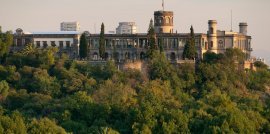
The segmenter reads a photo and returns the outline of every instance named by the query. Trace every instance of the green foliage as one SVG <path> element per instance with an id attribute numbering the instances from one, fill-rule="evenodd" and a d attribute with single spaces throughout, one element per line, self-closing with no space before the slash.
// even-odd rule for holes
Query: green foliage
<path id="1" fill-rule="evenodd" d="M 7 57 L 6 64 L 16 66 L 17 68 L 21 68 L 24 66 L 28 66 L 39 67 L 48 69 L 50 66 L 54 65 L 55 61 L 55 55 L 58 50 L 56 49 L 58 48 L 53 48 L 43 49 L 41 50 L 33 48 L 31 44 L 30 44 L 25 48 L 21 51 L 21 52 L 10 55 L 12 56 Z"/>
<path id="2" fill-rule="evenodd" d="M 227 62 L 228 64 L 232 64 L 236 62 L 243 63 L 245 59 L 245 55 L 240 49 L 236 48 L 228 48 L 227 50 L 226 48 L 225 56 L 225 60 L 224 58 L 225 63 Z"/>
<path id="3" fill-rule="evenodd" d="M 136 99 L 133 97 L 136 96 L 136 92 L 131 88 L 126 85 L 125 85 L 118 83 L 114 83 L 110 80 L 107 80 L 93 95 L 95 102 L 102 104 L 116 105 L 123 106 L 128 106 L 133 105 L 136 103 Z"/>
<path id="4" fill-rule="evenodd" d="M 165 53 L 159 53 L 158 51 L 154 51 L 153 53 L 155 56 L 149 61 L 148 66 L 148 73 L 149 77 L 151 80 L 160 79 L 166 81 L 170 81 L 173 88 L 178 90 L 183 88 L 183 84 L 182 82 L 177 75 L 176 71 L 176 67 L 175 69 L 166 58 L 164 54 Z"/>
<path id="5" fill-rule="evenodd" d="M 204 54 L 203 58 L 204 56 L 203 60 L 204 62 L 211 63 L 217 63 L 222 61 L 223 58 L 224 60 L 224 54 L 217 54 L 213 52 L 207 51 L 208 52 L 204 53 Z"/>
<path id="6" fill-rule="evenodd" d="M 1 109 L 0 118 L 0 133 L 7 133 L 22 134 L 26 134 L 27 132 L 26 126 L 24 122 L 24 120 L 22 116 L 18 111 L 12 112 L 12 114 L 10 115 L 3 115 L 2 110 L 4 109 Z"/>
<path id="7" fill-rule="evenodd" d="M 156 55 L 154 55 L 154 51 L 158 50 L 157 44 L 156 41 L 156 36 L 153 23 L 153 21 L 151 18 L 150 22 L 147 35 L 148 41 L 147 52 L 147 56 L 150 60 L 151 59 Z"/>
<path id="8" fill-rule="evenodd" d="M 161 54 L 164 50 L 163 44 L 164 46 L 163 38 L 160 38 L 159 41 L 159 50 Z"/>
<path id="9" fill-rule="evenodd" d="M 6 81 L 0 81 L 0 100 L 5 99 L 7 97 L 9 89 L 9 85 L 8 84 Z"/>
<path id="10" fill-rule="evenodd" d="M 183 59 L 195 59 L 196 57 L 196 55 L 197 51 L 196 53 L 195 41 L 195 37 L 194 33 L 193 26 L 191 26 L 190 31 L 190 36 L 188 41 L 186 42 L 183 53 Z"/>
<path id="11" fill-rule="evenodd" d="M 33 46 L 32 44 L 28 44 L 23 48 L 24 49 L 19 52 L 23 55 L 28 55 L 33 54 L 37 51 Z"/>
<path id="12" fill-rule="evenodd" d="M 263 69 L 268 69 L 268 65 L 267 65 L 260 61 L 256 61 L 255 63 L 254 61 L 254 65 L 256 68 Z"/>
<path id="13" fill-rule="evenodd" d="M 99 45 L 99 54 L 102 59 L 106 58 L 105 57 L 105 35 L 104 37 L 105 32 L 104 23 L 102 23 L 101 28 L 100 34 Z"/>
<path id="14" fill-rule="evenodd" d="M 269 90 L 270 84 L 270 72 L 267 70 L 261 69 L 263 70 L 258 69 L 257 71 L 250 71 L 248 77 L 249 75 L 249 80 L 248 87 L 251 89 L 261 91 L 265 91 Z"/>
<path id="15" fill-rule="evenodd" d="M 4 58 L 3 56 L 8 54 L 9 48 L 9 46 L 11 46 L 13 42 L 13 37 L 12 32 L 8 31 L 6 33 L 2 33 L 2 30 L 0 33 L 0 57 L 1 59 Z"/>
<path id="16" fill-rule="evenodd" d="M 43 133 L 43 134 L 48 133 L 65 134 L 66 134 L 65 130 L 61 127 L 57 126 L 55 122 L 50 120 L 51 119 L 45 118 L 41 119 L 38 119 L 40 120 L 34 119 L 32 120 L 30 124 L 28 129 L 28 133 L 34 134 L 38 134 Z"/>
<path id="17" fill-rule="evenodd" d="M 47 70 L 43 70 L 38 68 L 33 68 L 25 66 L 20 70 L 20 74 L 25 78 L 20 81 L 20 86 L 25 89 L 28 89 L 29 92 L 35 92 L 44 94 L 49 95 L 58 95 L 60 92 L 60 85 L 56 82 L 56 78 L 54 77 L 49 76 L 49 75 L 47 72 Z"/>
<path id="18" fill-rule="evenodd" d="M 80 43 L 79 50 L 80 58 L 83 59 L 87 58 L 88 50 L 88 45 L 86 37 L 86 35 L 87 34 L 83 33 L 80 38 Z"/>
<path id="19" fill-rule="evenodd" d="M 168 134 L 183 133 L 270 133 L 270 101 L 269 93 L 270 73 L 263 64 L 259 63 L 256 71 L 239 69 L 237 65 L 242 64 L 245 57 L 242 52 L 237 49 L 229 49 L 223 54 L 215 54 L 210 52 L 204 53 L 204 60 L 196 65 L 188 63 L 178 65 L 170 63 L 162 52 L 153 46 L 152 57 L 145 61 L 147 69 L 142 72 L 133 69 L 122 71 L 118 69 L 112 60 L 100 65 L 93 65 L 83 61 L 70 60 L 64 55 L 59 58 L 54 57 L 56 50 L 52 49 L 38 50 L 28 45 L 21 53 L 9 54 L 0 66 L 0 133 L 73 133 L 77 134 L 100 133 L 164 133 Z"/>

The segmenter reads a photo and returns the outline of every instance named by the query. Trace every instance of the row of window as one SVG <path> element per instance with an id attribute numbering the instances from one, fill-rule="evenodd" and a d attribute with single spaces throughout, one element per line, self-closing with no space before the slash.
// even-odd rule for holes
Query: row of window
<path id="1" fill-rule="evenodd" d="M 117 48 L 130 48 L 138 46 L 140 48 L 142 48 L 147 45 L 147 39 L 140 39 L 138 40 L 109 40 L 111 41 L 107 40 L 105 42 L 107 48 L 113 48 L 114 45 Z M 184 47 L 185 43 L 186 43 L 187 39 L 162 39 L 164 40 L 158 39 L 158 44 L 162 43 L 163 44 L 165 48 L 177 48 L 178 44 L 179 46 L 180 47 Z M 94 40 L 90 40 L 90 48 L 98 48 L 99 44 L 99 40 L 92 39 Z M 197 39 L 195 42 L 196 47 L 197 46 L 198 46 L 199 41 Z"/>
<path id="2" fill-rule="evenodd" d="M 48 47 L 48 41 L 36 41 L 36 46 L 37 48 L 41 47 L 41 43 L 44 48 Z M 67 48 L 69 48 L 71 46 L 71 42 L 70 41 L 59 41 L 59 48 L 63 48 L 64 46 L 64 42 L 65 42 Z M 50 43 L 52 47 L 56 47 L 56 41 L 50 41 Z"/>

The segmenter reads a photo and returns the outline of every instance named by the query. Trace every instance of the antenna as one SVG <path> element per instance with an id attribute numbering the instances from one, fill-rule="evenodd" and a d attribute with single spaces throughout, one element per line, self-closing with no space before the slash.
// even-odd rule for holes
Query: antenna
<path id="1" fill-rule="evenodd" d="M 162 6 L 164 12 L 164 0 L 162 0 Z"/>
<path id="2" fill-rule="evenodd" d="M 233 26 L 233 11 L 231 9 L 231 32 L 233 32 L 232 28 Z"/>

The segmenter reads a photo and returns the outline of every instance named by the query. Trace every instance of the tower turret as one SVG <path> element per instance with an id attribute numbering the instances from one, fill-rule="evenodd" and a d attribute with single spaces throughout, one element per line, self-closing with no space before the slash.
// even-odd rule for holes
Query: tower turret
<path id="1" fill-rule="evenodd" d="M 155 32 L 158 33 L 173 33 L 173 12 L 171 11 L 155 11 L 154 14 L 154 20 Z"/>
<path id="2" fill-rule="evenodd" d="M 215 20 L 209 20 L 208 23 L 208 34 L 207 32 L 208 38 L 208 42 L 209 46 L 208 44 L 208 49 L 213 52 L 217 53 L 217 21 Z"/>
<path id="3" fill-rule="evenodd" d="M 240 23 L 239 24 L 239 33 L 246 35 L 247 35 L 247 27 L 248 27 L 247 23 L 243 22 L 242 22 Z"/>

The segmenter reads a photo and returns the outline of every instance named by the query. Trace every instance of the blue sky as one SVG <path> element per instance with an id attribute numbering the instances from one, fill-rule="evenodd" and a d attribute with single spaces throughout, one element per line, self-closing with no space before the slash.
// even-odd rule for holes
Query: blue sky
<path id="1" fill-rule="evenodd" d="M 162 0 L 0 0 L 0 24 L 3 30 L 14 30 L 19 27 L 26 31 L 58 31 L 62 21 L 79 21 L 81 25 L 81 29 L 95 33 L 95 25 L 98 33 L 101 22 L 104 22 L 106 31 L 116 30 L 115 29 L 120 21 L 135 21 L 138 27 L 139 32 L 146 32 L 150 19 L 153 18 L 153 11 L 162 9 L 161 4 Z M 270 29 L 270 0 L 165 0 L 165 10 L 170 10 L 175 12 L 174 28 L 179 32 L 183 33 L 189 32 L 190 25 L 193 25 L 195 32 L 202 33 L 206 33 L 207 29 L 207 21 L 210 19 L 216 19 L 218 22 L 218 29 L 223 30 L 230 30 L 230 11 L 233 10 L 233 30 L 238 32 L 238 22 L 247 22 L 249 26 L 248 29 L 248 34 L 252 36 L 252 46 L 254 50 L 253 55 L 259 57 L 265 57 L 270 64 L 270 44 L 268 40 Z"/>

